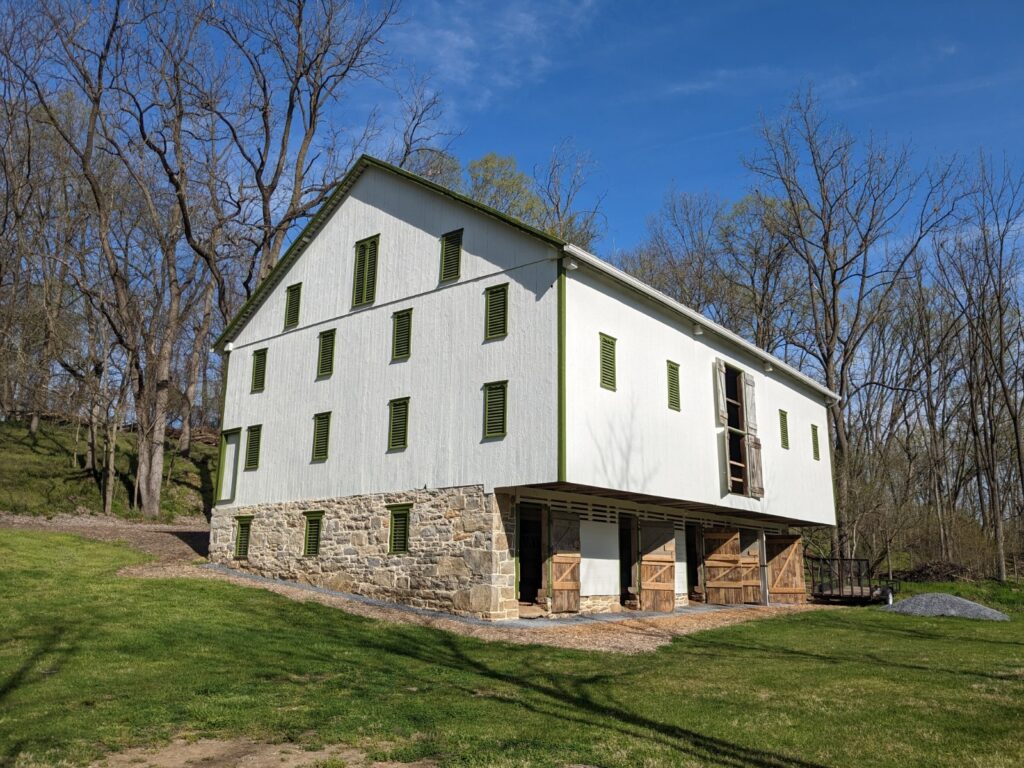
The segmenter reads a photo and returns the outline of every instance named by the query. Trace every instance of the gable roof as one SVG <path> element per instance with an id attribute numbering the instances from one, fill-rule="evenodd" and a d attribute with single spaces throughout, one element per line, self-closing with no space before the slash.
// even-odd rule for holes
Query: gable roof
<path id="1" fill-rule="evenodd" d="M 237 335 L 271 292 L 281 281 L 289 269 L 298 259 L 344 200 L 355 183 L 368 168 L 374 168 L 413 182 L 429 190 L 446 196 L 511 226 L 560 249 L 567 244 L 563 240 L 489 206 L 413 173 L 368 155 L 364 154 L 353 165 L 319 209 L 315 212 L 278 262 L 234 315 L 214 342 L 214 349 L 220 350 Z"/>

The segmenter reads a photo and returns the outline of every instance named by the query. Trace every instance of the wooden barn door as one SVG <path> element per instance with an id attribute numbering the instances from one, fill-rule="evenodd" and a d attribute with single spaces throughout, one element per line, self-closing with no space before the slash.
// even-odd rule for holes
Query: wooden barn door
<path id="1" fill-rule="evenodd" d="M 737 529 L 730 531 L 705 531 L 704 536 L 705 560 L 704 559 L 706 603 L 725 605 L 744 603 L 744 576 L 745 566 L 741 567 L 740 533 Z"/>
<path id="2" fill-rule="evenodd" d="M 769 599 L 771 603 L 803 603 L 806 599 L 802 540 L 800 536 L 786 535 L 766 535 L 766 556 Z"/>
<path id="3" fill-rule="evenodd" d="M 551 570 L 551 592 L 552 600 L 551 611 L 555 613 L 578 612 L 580 607 L 580 520 L 574 516 L 551 513 L 551 554 L 550 558 Z"/>
<path id="4" fill-rule="evenodd" d="M 671 612 L 675 609 L 675 533 L 672 525 L 641 523 L 639 535 L 640 543 L 640 609 L 646 611 Z"/>

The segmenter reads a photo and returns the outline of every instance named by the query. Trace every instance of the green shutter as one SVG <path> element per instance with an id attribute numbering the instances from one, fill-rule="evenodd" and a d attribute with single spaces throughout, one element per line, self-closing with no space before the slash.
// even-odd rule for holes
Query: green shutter
<path id="1" fill-rule="evenodd" d="M 246 451 L 244 468 L 247 470 L 255 470 L 259 466 L 262 425 L 249 426 L 247 432 Z"/>
<path id="2" fill-rule="evenodd" d="M 328 457 L 330 425 L 331 413 L 329 412 L 315 414 L 313 418 L 313 432 L 312 461 L 325 461 Z"/>
<path id="3" fill-rule="evenodd" d="M 461 249 L 464 230 L 460 229 L 443 235 L 441 239 L 441 250 L 440 283 L 459 279 L 461 266 Z"/>
<path id="4" fill-rule="evenodd" d="M 235 551 L 234 555 L 235 559 L 243 560 L 248 558 L 249 547 L 252 517 L 248 516 L 236 517 L 236 536 Z"/>
<path id="5" fill-rule="evenodd" d="M 355 249 L 355 264 L 353 284 L 353 306 L 359 306 L 373 303 L 375 299 L 375 293 L 377 270 L 377 262 L 379 243 L 379 235 L 357 242 Z"/>
<path id="6" fill-rule="evenodd" d="M 507 381 L 488 383 L 484 385 L 484 438 L 495 438 L 504 437 L 506 433 L 507 407 Z"/>
<path id="7" fill-rule="evenodd" d="M 409 398 L 402 398 L 389 401 L 389 421 L 388 450 L 404 450 L 407 446 L 408 430 Z"/>
<path id="8" fill-rule="evenodd" d="M 616 391 L 616 339 L 605 334 L 599 334 L 600 342 L 600 386 L 603 388 Z"/>
<path id="9" fill-rule="evenodd" d="M 323 378 L 330 377 L 333 372 L 336 331 L 335 329 L 323 331 L 319 335 L 317 374 L 317 378 Z"/>
<path id="10" fill-rule="evenodd" d="M 392 360 L 403 360 L 409 358 L 411 354 L 412 316 L 413 309 L 408 309 L 393 313 L 393 327 Z"/>
<path id="11" fill-rule="evenodd" d="M 284 328 L 288 329 L 296 327 L 299 324 L 302 283 L 297 283 L 286 288 L 286 302 Z"/>
<path id="12" fill-rule="evenodd" d="M 396 554 L 408 553 L 409 549 L 410 517 L 411 505 L 392 505 L 387 507 L 391 514 L 391 520 L 389 542 L 389 552 Z"/>
<path id="13" fill-rule="evenodd" d="M 790 448 L 788 426 L 788 413 L 784 410 L 779 409 L 779 416 L 781 447 L 788 450 Z"/>
<path id="14" fill-rule="evenodd" d="M 485 340 L 501 338 L 507 336 L 508 316 L 508 284 L 499 285 L 486 289 L 485 316 Z"/>
<path id="15" fill-rule="evenodd" d="M 820 461 L 820 451 L 818 431 L 818 425 L 811 425 L 812 451 L 814 461 Z"/>
<path id="16" fill-rule="evenodd" d="M 251 391 L 254 393 L 263 392 L 265 388 L 267 349 L 263 348 L 253 352 L 252 363 L 252 378 Z"/>
<path id="17" fill-rule="evenodd" d="M 319 554 L 321 541 L 323 512 L 305 512 L 306 522 L 303 554 L 307 557 L 317 556 Z"/>
<path id="18" fill-rule="evenodd" d="M 679 369 L 679 365 L 672 361 L 667 361 L 668 407 L 672 410 L 681 411 Z"/>

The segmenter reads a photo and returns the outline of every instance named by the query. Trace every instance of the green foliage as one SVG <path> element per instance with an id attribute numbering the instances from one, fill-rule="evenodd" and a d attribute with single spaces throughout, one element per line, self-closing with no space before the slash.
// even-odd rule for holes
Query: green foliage
<path id="1" fill-rule="evenodd" d="M 471 198 L 530 224 L 536 224 L 543 220 L 544 206 L 540 198 L 534 191 L 534 181 L 530 176 L 519 170 L 514 157 L 489 153 L 478 159 L 469 162 L 466 168 L 468 183 L 466 194 Z"/>
<path id="2" fill-rule="evenodd" d="M 166 740 L 178 735 L 288 740 L 307 745 L 353 743 L 378 760 L 435 759 L 439 765 L 766 766 L 1017 766 L 1024 761 L 1019 725 L 1024 719 L 1024 614 L 1007 623 L 911 618 L 869 608 L 801 613 L 683 637 L 652 654 L 625 656 L 486 642 L 421 627 L 376 622 L 313 603 L 297 603 L 265 591 L 205 580 L 138 580 L 116 576 L 118 569 L 143 557 L 122 547 L 53 534 L 3 531 L 0 548 L 0 763 L 13 763 L 22 752 L 52 763 L 65 759 L 82 764 L 109 751 Z"/>
<path id="3" fill-rule="evenodd" d="M 32 515 L 71 514 L 81 507 L 98 514 L 103 508 L 99 482 L 84 468 L 87 434 L 82 429 L 76 446 L 74 426 L 43 422 L 34 441 L 25 425 L 0 422 L 0 511 Z M 162 498 L 163 517 L 168 520 L 178 516 L 200 514 L 212 498 L 217 449 L 193 442 L 191 458 L 181 457 L 169 446 L 165 456 L 164 476 L 171 469 L 171 477 Z M 116 463 L 119 481 L 115 490 L 113 509 L 119 517 L 137 517 L 138 513 L 130 507 L 135 465 L 135 435 L 123 434 L 119 437 Z"/>

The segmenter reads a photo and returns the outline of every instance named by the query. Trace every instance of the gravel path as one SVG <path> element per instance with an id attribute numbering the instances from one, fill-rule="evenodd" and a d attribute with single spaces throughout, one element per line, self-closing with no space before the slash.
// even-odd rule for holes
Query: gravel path
<path id="1" fill-rule="evenodd" d="M 70 533 L 103 541 L 121 541 L 155 557 L 153 562 L 121 569 L 120 575 L 141 578 L 193 578 L 223 581 L 245 587 L 264 589 L 297 601 L 311 601 L 340 609 L 348 613 L 397 623 L 421 625 L 487 640 L 632 654 L 649 652 L 669 643 L 674 637 L 759 619 L 819 609 L 843 610 L 831 606 L 809 605 L 761 607 L 757 606 L 718 607 L 696 606 L 669 614 L 618 614 L 548 620 L 522 620 L 501 623 L 465 619 L 431 611 L 419 611 L 297 583 L 260 578 L 241 571 L 205 564 L 208 525 L 201 519 L 190 519 L 170 524 L 141 523 L 97 516 L 57 516 L 49 519 L 0 513 L 0 527 Z"/>
<path id="2" fill-rule="evenodd" d="M 1009 617 L 1005 614 L 972 601 L 945 593 L 924 593 L 882 608 L 888 611 L 905 615 L 932 617 L 946 616 L 980 620 L 1001 621 L 1008 621 Z"/>

